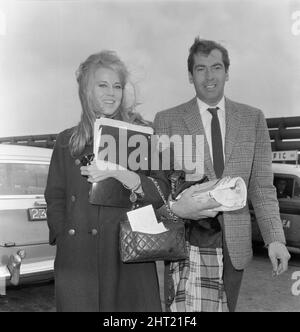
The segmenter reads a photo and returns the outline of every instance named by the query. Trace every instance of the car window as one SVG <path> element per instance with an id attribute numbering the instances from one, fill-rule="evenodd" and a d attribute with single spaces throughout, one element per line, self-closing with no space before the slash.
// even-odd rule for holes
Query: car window
<path id="1" fill-rule="evenodd" d="M 275 176 L 274 179 L 274 184 L 276 188 L 277 193 L 277 197 L 278 199 L 287 198 L 292 198 L 293 194 L 293 190 L 294 180 L 295 179 L 286 177 Z"/>
<path id="2" fill-rule="evenodd" d="M 296 181 L 295 184 L 294 193 L 293 198 L 298 199 L 300 199 L 300 186 L 299 182 Z"/>
<path id="3" fill-rule="evenodd" d="M 40 164 L 12 163 L 4 163 L 0 165 L 0 195 L 43 195 L 45 190 L 49 166 Z"/>

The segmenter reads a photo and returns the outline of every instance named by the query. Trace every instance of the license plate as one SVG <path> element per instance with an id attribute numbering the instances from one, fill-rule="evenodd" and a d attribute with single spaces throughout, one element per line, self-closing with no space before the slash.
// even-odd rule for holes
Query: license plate
<path id="1" fill-rule="evenodd" d="M 43 208 L 29 208 L 28 211 L 28 217 L 29 221 L 39 221 L 46 220 L 47 218 L 47 208 L 45 207 Z"/>

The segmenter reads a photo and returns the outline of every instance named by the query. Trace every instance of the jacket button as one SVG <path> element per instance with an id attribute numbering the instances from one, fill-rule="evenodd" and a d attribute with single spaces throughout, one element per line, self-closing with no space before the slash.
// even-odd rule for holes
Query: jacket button
<path id="1" fill-rule="evenodd" d="M 97 229 L 92 229 L 91 232 L 92 235 L 95 236 L 99 233 L 98 232 Z"/>
<path id="2" fill-rule="evenodd" d="M 68 232 L 68 233 L 70 236 L 74 236 L 76 232 L 75 231 L 74 229 L 70 229 Z"/>
<path id="3" fill-rule="evenodd" d="M 75 165 L 78 166 L 81 164 L 80 160 L 78 159 L 75 160 Z"/>
<path id="4" fill-rule="evenodd" d="M 71 201 L 74 202 L 76 201 L 76 196 L 74 195 L 71 196 Z"/>

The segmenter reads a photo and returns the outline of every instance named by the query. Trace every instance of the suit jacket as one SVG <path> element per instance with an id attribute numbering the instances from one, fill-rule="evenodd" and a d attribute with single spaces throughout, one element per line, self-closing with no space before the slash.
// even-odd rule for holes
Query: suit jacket
<path id="1" fill-rule="evenodd" d="M 271 165 L 271 145 L 265 118 L 261 111 L 250 106 L 235 102 L 225 98 L 226 125 L 225 148 L 225 166 L 223 176 L 242 177 L 248 187 L 248 197 L 252 203 L 263 238 L 266 244 L 276 241 L 285 243 L 285 238 L 281 221 L 275 187 L 273 185 L 273 175 Z M 233 266 L 237 269 L 244 269 L 252 257 L 251 222 L 248 203 L 243 209 L 231 212 L 224 212 L 224 229 L 226 242 Z M 157 113 L 154 124 L 156 134 L 177 135 L 205 135 L 204 129 L 196 97 L 188 102 L 167 110 Z M 204 142 L 204 171 L 210 180 L 216 179 L 207 141 L 205 137 Z M 195 154 L 195 145 L 193 149 Z"/>

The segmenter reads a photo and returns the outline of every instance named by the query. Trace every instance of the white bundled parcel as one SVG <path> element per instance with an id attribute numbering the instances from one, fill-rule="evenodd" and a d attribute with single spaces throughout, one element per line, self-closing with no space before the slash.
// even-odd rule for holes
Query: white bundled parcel
<path id="1" fill-rule="evenodd" d="M 211 206 L 207 206 L 209 210 L 216 211 L 233 211 L 241 209 L 246 205 L 247 199 L 247 189 L 246 185 L 244 181 L 241 177 L 225 177 L 219 180 L 209 181 L 195 186 L 198 190 L 193 194 L 193 198 L 205 204 L 211 202 Z"/>

